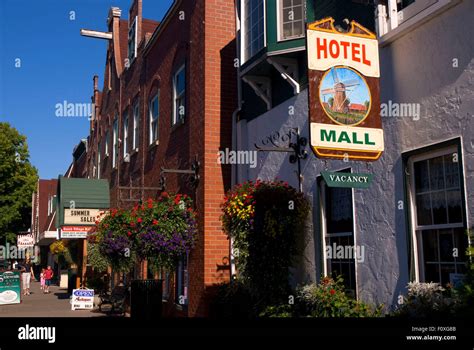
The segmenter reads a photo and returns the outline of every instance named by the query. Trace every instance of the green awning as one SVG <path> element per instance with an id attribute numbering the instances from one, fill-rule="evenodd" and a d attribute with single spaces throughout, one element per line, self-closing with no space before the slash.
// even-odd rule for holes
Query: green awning
<path id="1" fill-rule="evenodd" d="M 58 180 L 57 201 L 58 205 L 57 207 L 56 224 L 59 229 L 64 223 L 64 213 L 65 209 L 110 209 L 110 199 L 109 184 L 107 180 L 88 179 L 80 178 L 67 178 L 60 176 Z"/>

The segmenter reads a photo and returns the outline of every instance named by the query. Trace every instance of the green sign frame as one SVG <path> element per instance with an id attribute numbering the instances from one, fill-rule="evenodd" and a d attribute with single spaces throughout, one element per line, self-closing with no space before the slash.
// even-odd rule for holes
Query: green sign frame
<path id="1" fill-rule="evenodd" d="M 0 272 L 0 305 L 13 304 L 19 304 L 21 301 L 21 283 L 20 272 L 14 271 L 6 271 L 4 272 Z"/>
<path id="2" fill-rule="evenodd" d="M 364 189 L 369 188 L 371 183 L 373 179 L 373 174 L 365 173 L 358 173 L 338 172 L 334 172 L 322 171 L 321 174 L 326 182 L 328 187 L 354 188 L 359 188 Z"/>

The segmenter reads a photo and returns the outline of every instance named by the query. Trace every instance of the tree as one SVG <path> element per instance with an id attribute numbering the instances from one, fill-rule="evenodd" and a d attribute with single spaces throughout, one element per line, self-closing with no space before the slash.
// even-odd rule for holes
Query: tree
<path id="1" fill-rule="evenodd" d="M 333 108 L 334 98 L 332 97 L 331 96 L 328 100 L 328 105 L 332 108 Z"/>
<path id="2" fill-rule="evenodd" d="M 30 226 L 31 220 L 31 202 L 32 194 L 35 188 L 38 177 L 36 168 L 32 166 L 29 160 L 29 154 L 26 137 L 20 134 L 15 128 L 11 127 L 9 123 L 1 122 L 0 125 L 0 243 L 6 239 L 14 242 L 18 233 L 25 230 Z"/>

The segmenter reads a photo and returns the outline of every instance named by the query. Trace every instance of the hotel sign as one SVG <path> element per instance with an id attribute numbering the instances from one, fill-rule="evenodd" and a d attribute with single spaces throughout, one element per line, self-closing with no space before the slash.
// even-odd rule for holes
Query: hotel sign
<path id="1" fill-rule="evenodd" d="M 372 161 L 377 160 L 381 155 L 384 149 L 384 141 L 380 115 L 380 97 L 379 84 L 380 70 L 379 65 L 378 42 L 374 34 L 356 22 L 352 21 L 350 30 L 344 33 L 336 31 L 333 18 L 327 18 L 308 25 L 307 38 L 309 88 L 309 109 L 311 146 L 316 156 L 322 158 L 345 159 Z"/>

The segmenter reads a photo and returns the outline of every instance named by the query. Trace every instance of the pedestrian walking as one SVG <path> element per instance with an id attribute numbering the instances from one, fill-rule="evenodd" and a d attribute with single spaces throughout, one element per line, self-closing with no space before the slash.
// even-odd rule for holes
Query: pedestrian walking
<path id="1" fill-rule="evenodd" d="M 30 284 L 32 275 L 34 279 L 34 276 L 33 269 L 29 259 L 28 257 L 20 267 L 21 275 L 22 279 L 23 295 L 30 295 Z"/>
<path id="2" fill-rule="evenodd" d="M 50 293 L 49 288 L 49 287 L 51 284 L 52 279 L 54 275 L 54 273 L 50 265 L 48 265 L 48 266 L 44 274 L 45 274 L 45 288 L 44 293 Z"/>
<path id="3" fill-rule="evenodd" d="M 46 269 L 44 268 L 41 269 L 40 278 L 40 285 L 41 285 L 40 287 L 43 292 L 44 292 L 45 288 L 45 273 Z"/>

